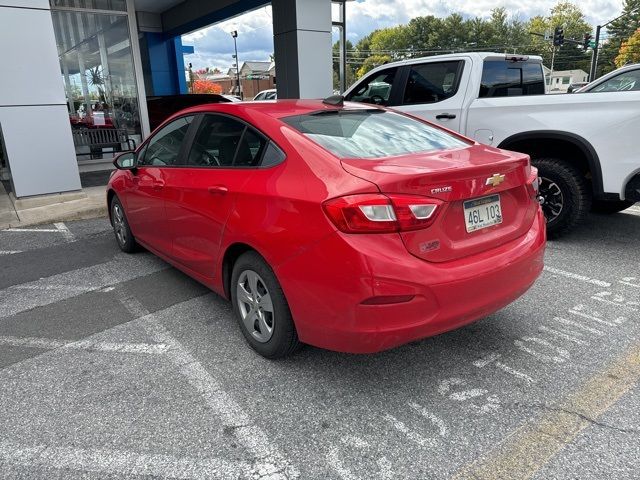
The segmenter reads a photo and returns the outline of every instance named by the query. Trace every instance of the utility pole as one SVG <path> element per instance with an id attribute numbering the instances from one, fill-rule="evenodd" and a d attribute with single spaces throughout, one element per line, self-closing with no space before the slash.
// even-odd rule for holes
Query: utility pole
<path id="1" fill-rule="evenodd" d="M 234 40 L 234 44 L 235 54 L 234 56 L 236 65 L 236 78 L 239 96 L 240 96 L 241 100 L 243 100 L 243 94 L 240 83 L 239 66 L 239 61 L 237 51 L 237 43 L 236 38 L 237 40 L 238 33 L 235 29 L 231 34 Z"/>

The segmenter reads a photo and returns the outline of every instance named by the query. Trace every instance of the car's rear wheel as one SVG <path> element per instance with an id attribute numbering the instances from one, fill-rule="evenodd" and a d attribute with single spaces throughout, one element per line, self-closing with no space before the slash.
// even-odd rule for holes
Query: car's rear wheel
<path id="1" fill-rule="evenodd" d="M 264 357 L 273 359 L 288 356 L 299 348 L 300 344 L 289 307 L 281 287 L 273 271 L 261 256 L 255 252 L 251 251 L 241 255 L 234 264 L 232 275 L 230 292 L 234 313 L 245 338 L 252 348 Z"/>
<path id="2" fill-rule="evenodd" d="M 596 213 L 605 214 L 611 214 L 620 212 L 632 206 L 635 202 L 631 201 L 621 200 L 615 200 L 611 201 L 603 200 L 598 200 L 593 202 L 592 208 L 592 212 Z"/>
<path id="3" fill-rule="evenodd" d="M 123 251 L 127 253 L 135 252 L 138 248 L 138 245 L 132 233 L 125 214 L 122 204 L 117 196 L 114 196 L 111 201 L 111 221 L 116 239 L 119 247 Z"/>
<path id="4" fill-rule="evenodd" d="M 562 160 L 553 158 L 538 158 L 533 163 L 538 169 L 540 184 L 539 190 L 541 206 L 546 218 L 548 238 L 556 238 L 568 232 L 584 219 L 591 207 L 591 193 L 589 184 L 585 177 L 576 169 Z"/>

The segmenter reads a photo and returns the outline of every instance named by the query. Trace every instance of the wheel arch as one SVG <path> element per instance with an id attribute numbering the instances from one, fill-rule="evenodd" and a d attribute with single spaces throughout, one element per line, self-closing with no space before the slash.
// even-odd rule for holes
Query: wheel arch
<path id="1" fill-rule="evenodd" d="M 582 168 L 585 174 L 589 174 L 594 197 L 600 198 L 605 197 L 604 193 L 601 164 L 597 153 L 589 141 L 578 135 L 568 132 L 541 130 L 518 133 L 507 138 L 499 144 L 497 148 L 509 149 L 529 154 L 533 158 L 545 156 L 554 156 L 553 153 L 566 160 L 570 160 L 573 165 Z M 580 153 L 584 163 L 576 159 L 564 157 L 576 152 Z M 545 150 L 545 146 L 556 150 L 552 153 Z"/>
<path id="2" fill-rule="evenodd" d="M 107 205 L 108 217 L 111 224 L 112 220 L 111 205 L 112 200 L 116 195 L 115 191 L 111 188 L 110 187 L 107 191 Z"/>
<path id="3" fill-rule="evenodd" d="M 227 299 L 231 298 L 230 293 L 231 279 L 233 266 L 239 257 L 243 254 L 250 251 L 255 252 L 263 258 L 265 257 L 258 249 L 251 245 L 241 242 L 236 242 L 229 245 L 226 249 L 222 258 L 221 267 L 221 272 L 222 286 L 224 294 Z"/>

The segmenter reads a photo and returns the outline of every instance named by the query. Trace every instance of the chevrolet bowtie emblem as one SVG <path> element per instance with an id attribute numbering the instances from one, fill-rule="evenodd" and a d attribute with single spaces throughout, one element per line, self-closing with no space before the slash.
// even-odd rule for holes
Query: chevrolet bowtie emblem
<path id="1" fill-rule="evenodd" d="M 487 186 L 492 185 L 490 186 L 496 187 L 502 183 L 505 179 L 505 175 L 498 174 L 494 174 L 494 175 L 486 179 L 486 181 L 485 185 Z"/>

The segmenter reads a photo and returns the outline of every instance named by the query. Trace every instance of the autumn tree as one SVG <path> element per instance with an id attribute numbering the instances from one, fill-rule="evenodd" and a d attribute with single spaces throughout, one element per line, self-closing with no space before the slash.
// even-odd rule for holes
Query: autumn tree
<path id="1" fill-rule="evenodd" d="M 621 67 L 629 63 L 640 63 L 640 28 L 631 35 L 627 41 L 622 43 L 619 53 L 615 60 L 616 67 Z"/>

